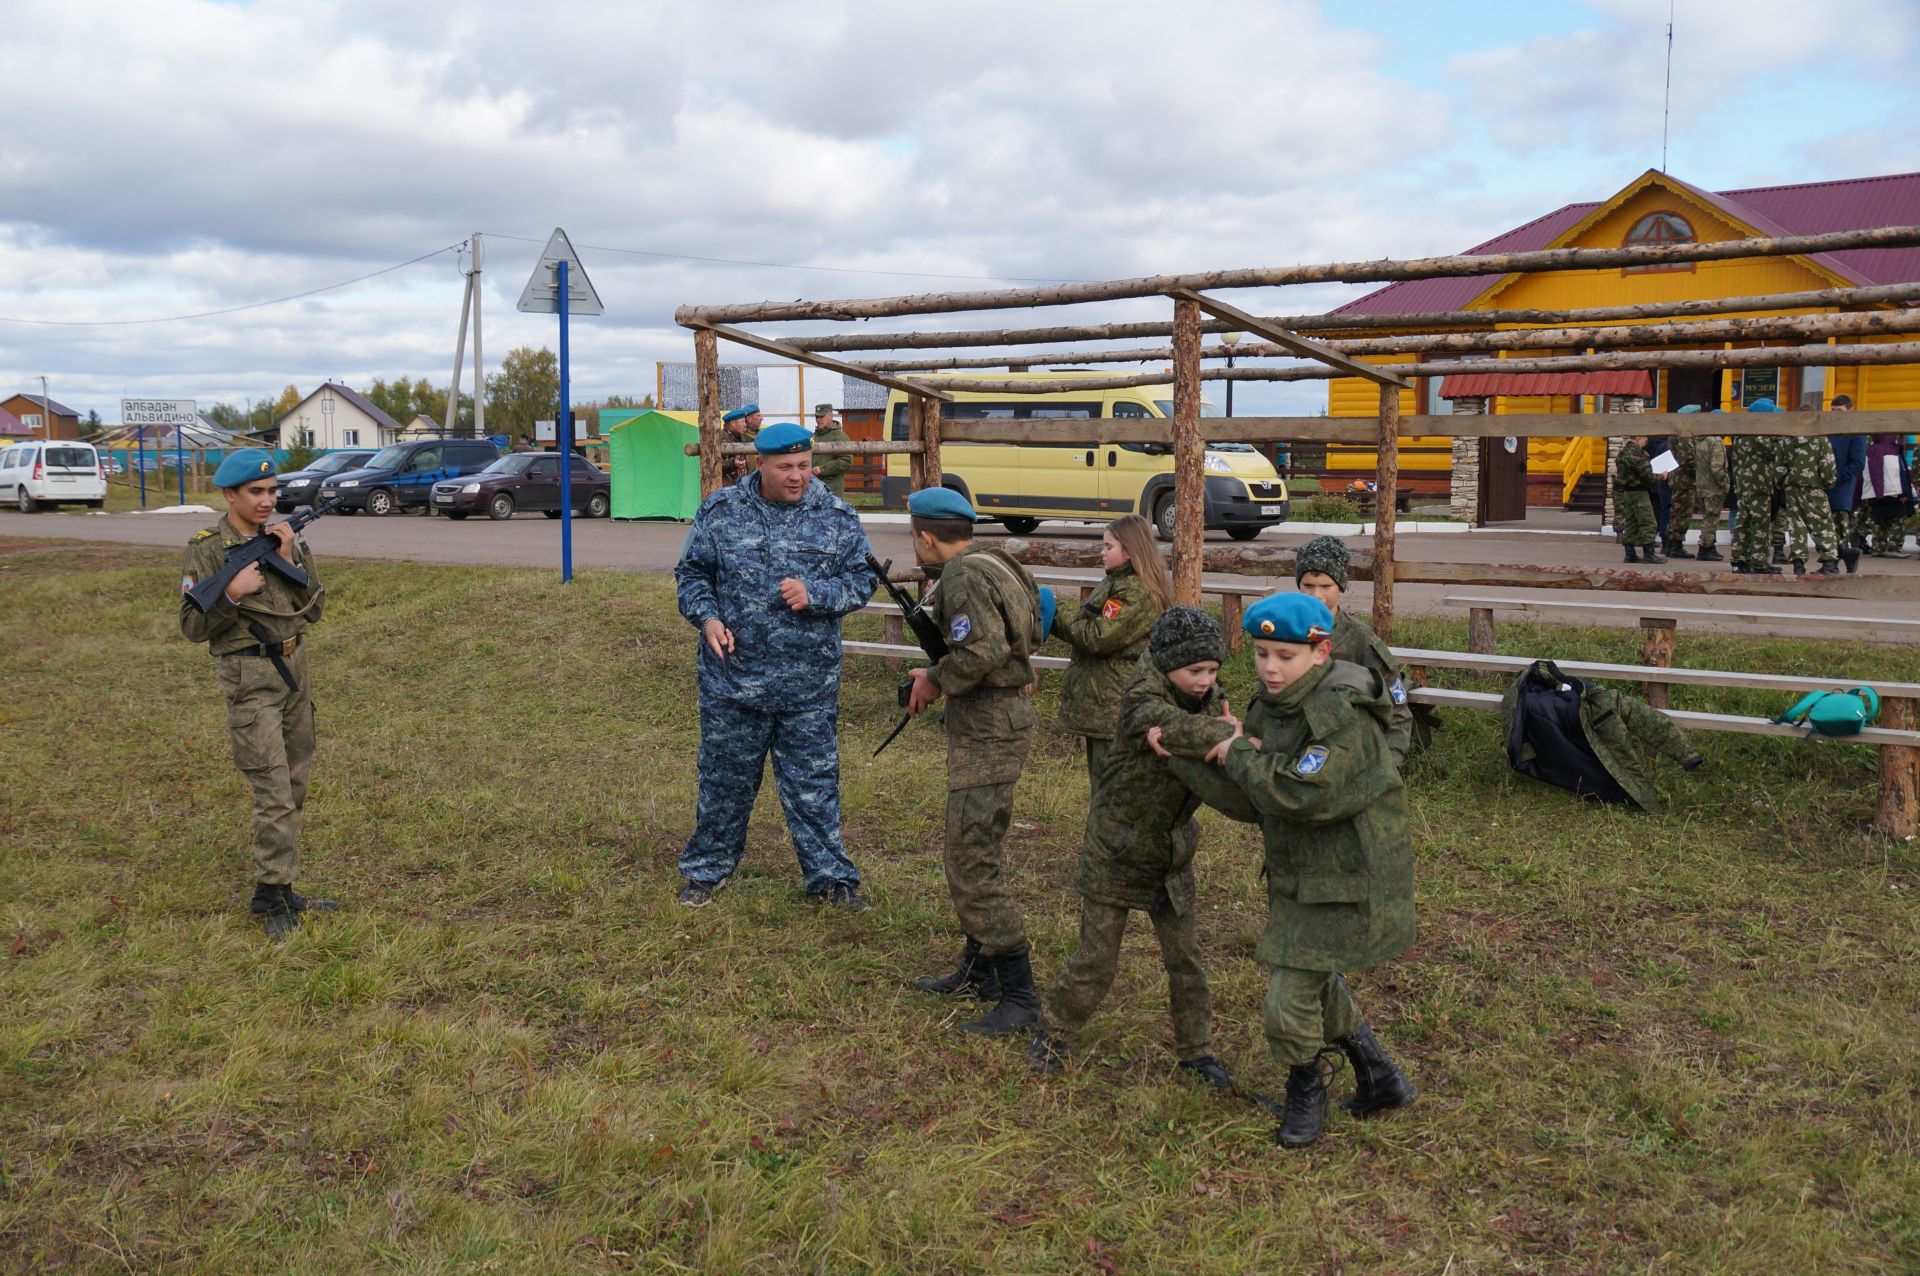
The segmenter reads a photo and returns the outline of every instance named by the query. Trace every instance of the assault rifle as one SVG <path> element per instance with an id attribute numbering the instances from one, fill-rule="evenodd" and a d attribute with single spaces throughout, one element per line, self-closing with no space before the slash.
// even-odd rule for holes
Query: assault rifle
<path id="1" fill-rule="evenodd" d="M 948 645 L 937 624 L 907 592 L 889 579 L 891 560 L 882 564 L 868 551 L 866 562 L 901 613 L 915 640 L 930 661 L 936 663 L 948 654 Z M 912 714 L 906 714 L 874 752 L 875 758 L 896 739 L 911 720 Z M 904 709 L 908 704 L 913 682 L 910 677 L 902 681 L 898 689 L 898 703 Z"/>
<path id="2" fill-rule="evenodd" d="M 228 585 L 240 571 L 255 563 L 282 576 L 297 588 L 305 588 L 309 582 L 308 575 L 303 569 L 278 555 L 279 539 L 264 530 L 229 550 L 220 571 L 198 581 L 186 591 L 186 595 L 202 613 L 209 612 L 224 594 Z M 337 495 L 321 499 L 312 506 L 288 519 L 285 524 L 297 534 L 313 521 L 337 508 L 341 499 Z"/>

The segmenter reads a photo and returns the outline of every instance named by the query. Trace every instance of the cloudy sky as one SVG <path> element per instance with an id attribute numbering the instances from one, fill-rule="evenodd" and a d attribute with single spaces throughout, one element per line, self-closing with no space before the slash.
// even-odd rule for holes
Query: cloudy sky
<path id="1" fill-rule="evenodd" d="M 1605 197 L 1659 161 L 1667 0 L 1413 2 L 1409 0 L 950 3 L 573 0 L 566 5 L 443 4 L 425 0 L 9 0 L 0 48 L 0 394 L 49 380 L 54 398 L 115 421 L 123 393 L 239 402 L 333 377 L 362 387 L 375 376 L 449 376 L 461 291 L 459 245 L 485 232 L 486 348 L 491 368 L 512 345 L 554 343 L 554 321 L 512 307 L 551 228 L 567 227 L 608 310 L 574 326 L 575 399 L 652 390 L 655 360 L 690 358 L 691 340 L 670 322 L 676 304 L 902 292 L 1455 251 L 1571 200 Z M 1920 3 L 1910 0 L 1676 0 L 1670 172 L 1712 189 L 1920 170 Z M 1240 297 L 1258 311 L 1296 314 L 1340 303 L 1349 290 L 1302 288 Z M 426 255 L 425 260 L 345 288 L 223 316 L 153 322 L 316 290 Z M 1248 390 L 1239 407 L 1313 411 L 1323 390 Z M 1152 306 L 1101 310 L 1112 319 L 1160 315 Z"/>

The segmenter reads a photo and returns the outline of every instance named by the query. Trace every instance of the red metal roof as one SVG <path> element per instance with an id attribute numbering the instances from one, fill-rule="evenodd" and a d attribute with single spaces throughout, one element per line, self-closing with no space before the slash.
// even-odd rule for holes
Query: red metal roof
<path id="1" fill-rule="evenodd" d="M 1920 172 L 1888 176 L 1716 192 L 1705 191 L 1673 178 L 1668 179 L 1744 223 L 1770 234 L 1803 234 L 1920 223 Z M 1331 313 L 1360 315 L 1411 314 L 1463 309 L 1501 276 L 1481 276 L 1396 282 L 1336 309 Z M 1920 248 L 1892 250 L 1863 250 L 1817 255 L 1819 263 L 1862 284 L 1920 282 Z M 1465 251 L 1470 254 L 1527 251 L 1545 248 L 1600 206 L 1599 202 L 1572 203 Z"/>
<path id="2" fill-rule="evenodd" d="M 1517 374 L 1499 373 L 1451 375 L 1443 379 L 1439 394 L 1443 398 L 1519 395 L 1634 395 L 1650 397 L 1653 392 L 1651 373 L 1644 370 Z"/>
<path id="3" fill-rule="evenodd" d="M 35 437 L 32 429 L 28 427 L 4 407 L 0 407 L 0 437 Z"/>

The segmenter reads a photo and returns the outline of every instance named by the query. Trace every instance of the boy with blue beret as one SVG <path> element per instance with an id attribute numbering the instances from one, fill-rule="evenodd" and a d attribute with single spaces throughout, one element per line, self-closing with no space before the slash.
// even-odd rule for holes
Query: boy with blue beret
<path id="1" fill-rule="evenodd" d="M 931 666 L 914 669 L 907 708 L 915 716 L 944 697 L 948 750 L 948 782 L 943 867 L 965 943 L 958 967 L 947 975 L 915 981 L 923 992 L 997 1000 L 997 1006 L 962 1030 L 1000 1036 L 1035 1026 L 1041 1016 L 1023 918 L 1002 871 L 1003 839 L 1011 819 L 1015 788 L 1029 750 L 1035 715 L 1028 696 L 1036 679 L 1029 658 L 1044 641 L 1051 622 L 1051 592 L 1040 589 L 1025 568 L 1002 550 L 974 542 L 976 511 L 961 493 L 942 487 L 914 491 L 908 502 L 915 555 L 934 583 L 922 600 L 948 643 L 948 654 Z"/>
<path id="2" fill-rule="evenodd" d="M 1341 1105 L 1358 1117 L 1411 1104 L 1415 1088 L 1387 1056 L 1359 1013 L 1344 973 L 1376 965 L 1405 951 L 1414 939 L 1413 874 L 1404 787 L 1386 743 L 1394 704 L 1379 674 L 1332 657 L 1333 615 L 1319 599 L 1291 592 L 1266 598 L 1245 609 L 1243 628 L 1251 638 L 1259 688 L 1243 723 L 1229 719 L 1207 737 L 1166 742 L 1175 755 L 1171 766 L 1198 794 L 1209 791 L 1218 766 L 1248 803 L 1215 803 L 1236 819 L 1256 813 L 1263 835 L 1269 916 L 1254 955 L 1270 969 L 1262 1023 L 1275 1059 L 1288 1068 L 1285 1105 L 1277 1140 L 1286 1147 L 1306 1147 L 1322 1133 L 1328 1099 L 1321 1057 L 1345 1055 L 1356 1071 L 1356 1095 Z"/>
<path id="3" fill-rule="evenodd" d="M 738 443 L 755 442 L 762 425 L 762 416 L 757 403 L 747 403 L 722 415 L 721 421 L 729 442 Z M 755 469 L 754 458 L 743 454 L 722 458 L 722 481 L 729 484 L 737 482 Z"/>
<path id="4" fill-rule="evenodd" d="M 278 485 L 271 452 L 241 448 L 226 455 L 212 478 L 224 497 L 228 512 L 217 525 L 194 533 L 187 550 L 179 612 L 181 632 L 191 643 L 205 643 L 217 661 L 233 756 L 252 793 L 255 888 L 249 911 L 260 918 L 269 938 L 278 942 L 298 926 L 304 911 L 334 909 L 332 900 L 311 899 L 293 890 L 300 869 L 299 828 L 316 743 L 305 633 L 324 611 L 325 591 L 307 545 L 285 524 L 265 526 L 275 511 Z M 229 552 L 264 531 L 279 539 L 278 555 L 305 571 L 309 583 L 303 588 L 254 562 L 236 574 L 212 608 L 203 613 L 186 595 L 200 579 L 219 573 Z"/>

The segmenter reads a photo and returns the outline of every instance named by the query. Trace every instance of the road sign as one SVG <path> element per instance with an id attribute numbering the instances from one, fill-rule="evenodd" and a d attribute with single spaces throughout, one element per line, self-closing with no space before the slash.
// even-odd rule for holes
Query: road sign
<path id="1" fill-rule="evenodd" d="M 604 314 L 604 307 L 563 229 L 555 228 L 517 303 L 517 309 L 522 312 L 559 314 L 560 310 L 556 281 L 558 263 L 566 262 L 567 309 L 571 314 L 595 316 Z"/>
<path id="2" fill-rule="evenodd" d="M 148 399 L 123 399 L 121 401 L 122 422 L 123 426 L 146 427 L 195 426 L 200 424 L 196 400 Z"/>
<path id="3" fill-rule="evenodd" d="M 557 437 L 555 420 L 548 419 L 546 420 L 536 420 L 534 424 L 534 441 L 551 443 L 556 441 Z"/>

